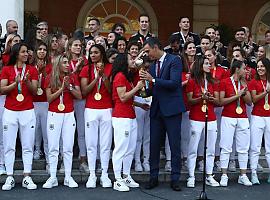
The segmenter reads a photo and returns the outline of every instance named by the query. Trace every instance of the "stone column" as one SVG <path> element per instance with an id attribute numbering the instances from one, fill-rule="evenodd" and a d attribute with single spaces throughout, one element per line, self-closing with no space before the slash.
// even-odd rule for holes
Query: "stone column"
<path id="1" fill-rule="evenodd" d="M 3 37 L 6 32 L 6 24 L 7 20 L 13 20 L 17 21 L 18 25 L 18 33 L 23 39 L 24 25 L 24 0 L 0 0 L 0 14 L 1 12 L 0 22 L 3 29 L 1 38 L 2 37 Z"/>

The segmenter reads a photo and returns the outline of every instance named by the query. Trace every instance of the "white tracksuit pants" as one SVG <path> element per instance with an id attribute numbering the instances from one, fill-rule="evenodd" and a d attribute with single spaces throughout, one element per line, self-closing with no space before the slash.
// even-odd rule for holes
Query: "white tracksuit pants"
<path id="1" fill-rule="evenodd" d="M 123 165 L 123 174 L 128 175 L 130 175 L 130 171 L 133 158 L 136 147 L 137 135 L 137 123 L 136 119 L 124 118 L 119 118 L 113 117 L 112 119 L 112 123 L 114 130 L 114 143 L 115 147 L 114 148 L 112 157 L 113 167 L 115 178 L 116 179 L 120 179 L 121 177 L 121 173 L 122 167 Z"/>
<path id="2" fill-rule="evenodd" d="M 106 109 L 95 109 L 85 108 L 85 140 L 87 151 L 88 163 L 91 176 L 95 174 L 96 162 L 98 150 L 98 146 L 100 149 L 100 158 L 101 162 L 102 174 L 107 174 L 110 156 L 110 153 L 112 141 L 112 108 Z"/>
<path id="3" fill-rule="evenodd" d="M 268 165 L 269 168 L 270 166 L 270 117 L 263 117 L 252 115 L 251 118 L 251 127 L 250 125 L 251 130 L 250 157 L 250 167 L 253 173 L 256 172 L 261 148 L 263 135 L 264 136 L 265 146 L 265 155 Z"/>
<path id="4" fill-rule="evenodd" d="M 223 107 L 215 107 L 214 110 L 216 116 L 217 122 L 217 138 L 215 148 L 215 156 L 220 156 L 220 144 L 219 146 L 220 141 L 221 127 L 221 120 Z"/>
<path id="5" fill-rule="evenodd" d="M 76 120 L 75 122 L 74 112 L 66 113 L 57 113 L 49 111 L 48 113 L 47 124 L 47 129 L 48 147 L 49 151 L 48 154 L 51 177 L 56 177 L 58 159 L 59 151 L 59 146 L 60 138 L 62 135 L 63 145 L 63 158 L 65 170 L 65 176 L 67 177 L 71 176 L 72 164 L 73 152 L 74 138 L 76 126 Z"/>
<path id="6" fill-rule="evenodd" d="M 250 144 L 250 135 L 249 122 L 248 118 L 238 118 L 222 117 L 221 122 L 221 133 L 220 144 L 221 152 L 220 156 L 221 168 L 223 168 L 227 169 L 229 160 L 230 154 L 232 151 L 233 140 L 235 136 L 236 150 L 237 154 L 238 152 L 238 157 L 239 165 L 240 169 L 247 169 L 248 156 L 248 152 Z"/>
<path id="7" fill-rule="evenodd" d="M 4 153 L 3 138 L 3 123 L 2 118 L 4 109 L 4 105 L 6 96 L 4 95 L 0 95 L 0 165 L 3 165 L 5 163 L 4 160 Z"/>
<path id="8" fill-rule="evenodd" d="M 40 150 L 42 141 L 43 139 L 43 144 L 46 161 L 48 162 L 48 149 L 47 130 L 47 122 L 48 106 L 48 102 L 34 102 L 34 108 L 36 117 L 36 121 L 35 138 L 35 149 Z"/>
<path id="9" fill-rule="evenodd" d="M 74 109 L 76 118 L 77 126 L 78 142 L 79 150 L 79 154 L 81 157 L 85 157 L 86 155 L 86 151 L 85 134 L 85 127 L 84 129 L 85 121 L 84 115 L 85 107 L 85 99 L 80 100 L 76 99 L 75 101 L 74 99 Z"/>
<path id="10" fill-rule="evenodd" d="M 31 173 L 32 169 L 33 152 L 35 136 L 35 131 L 36 119 L 34 109 L 27 110 L 23 111 L 15 111 L 4 109 L 3 116 L 3 140 L 5 156 L 5 163 L 7 175 L 13 175 L 13 170 L 15 158 L 16 145 L 16 141 L 18 130 L 19 130 L 20 137 L 22 148 L 22 156 L 24 168 L 24 173 Z"/>
<path id="11" fill-rule="evenodd" d="M 187 159 L 188 163 L 189 176 L 194 177 L 195 168 L 196 166 L 197 152 L 200 141 L 202 137 L 204 142 L 205 134 L 205 122 L 190 120 L 191 127 L 190 128 L 191 134 L 189 143 L 188 148 L 188 155 Z M 215 146 L 217 135 L 217 122 L 215 121 L 209 121 L 207 125 L 207 141 L 206 162 L 206 173 L 208 174 L 212 174 L 214 164 L 215 152 Z"/>
<path id="12" fill-rule="evenodd" d="M 136 116 L 137 124 L 137 131 L 138 129 L 137 137 L 136 148 L 134 158 L 136 163 L 137 162 L 141 162 L 140 155 L 141 157 L 141 150 L 143 147 L 143 162 L 147 163 L 149 162 L 150 152 L 150 110 L 146 111 L 141 108 L 137 107 L 135 107 Z M 146 101 L 141 97 L 137 97 L 136 95 L 135 100 L 136 102 L 148 104 L 150 103 Z"/>

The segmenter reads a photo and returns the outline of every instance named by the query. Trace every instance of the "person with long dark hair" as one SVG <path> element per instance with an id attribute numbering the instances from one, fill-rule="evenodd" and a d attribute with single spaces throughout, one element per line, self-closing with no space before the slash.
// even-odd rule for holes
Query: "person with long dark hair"
<path id="1" fill-rule="evenodd" d="M 50 176 L 48 180 L 43 184 L 43 188 L 47 188 L 48 189 L 53 187 L 58 186 L 58 181 L 56 177 L 57 167 L 59 152 L 59 146 L 60 138 L 62 138 L 63 144 L 63 157 L 65 173 L 64 185 L 73 188 L 78 187 L 78 185 L 71 176 L 72 165 L 73 151 L 74 140 L 76 125 L 74 114 L 74 99 L 81 99 L 82 97 L 80 89 L 79 82 L 76 76 L 70 72 L 69 62 L 67 57 L 63 55 L 58 56 L 54 57 L 52 64 L 53 65 L 51 74 L 46 79 L 45 83 L 47 99 L 49 103 L 49 106 L 47 122 L 48 153 L 50 172 Z"/>
<path id="2" fill-rule="evenodd" d="M 130 69 L 134 68 L 134 62 L 129 54 L 119 54 L 116 58 L 113 64 L 112 75 L 113 82 L 112 95 L 114 104 L 114 108 L 112 114 L 112 123 L 114 130 L 114 147 L 112 159 L 115 178 L 116 180 L 113 187 L 115 190 L 122 191 L 129 191 L 129 187 L 139 187 L 139 184 L 134 181 L 130 175 L 130 171 L 132 162 L 136 147 L 137 135 L 137 124 L 135 112 L 133 105 L 134 97 L 135 95 L 144 85 L 143 81 L 139 81 L 134 87 L 132 72 L 131 74 Z M 123 169 L 123 176 L 120 174 Z"/>
<path id="3" fill-rule="evenodd" d="M 112 108 L 111 85 L 112 64 L 109 63 L 107 59 L 104 47 L 98 44 L 94 44 L 89 50 L 89 65 L 84 67 L 80 73 L 82 94 L 86 97 L 86 101 L 84 114 L 85 122 L 85 138 L 87 153 L 90 175 L 86 184 L 86 188 L 95 188 L 97 179 L 95 172 L 96 168 L 96 160 L 99 147 L 100 149 L 100 156 L 102 172 L 100 183 L 105 188 L 113 186 L 108 176 L 108 171 L 112 138 Z"/>
<path id="4" fill-rule="evenodd" d="M 252 112 L 250 128 L 251 135 L 250 152 L 250 167 L 252 172 L 251 176 L 251 180 L 252 184 L 260 184 L 257 174 L 257 169 L 259 157 L 261 151 L 262 141 L 264 135 L 265 151 L 265 157 L 269 167 L 270 165 L 270 109 L 268 97 L 270 92 L 270 60 L 266 58 L 263 58 L 257 62 L 257 71 L 254 79 L 249 83 L 249 89 L 251 93 L 252 101 L 254 105 Z M 270 183 L 270 178 L 268 178 L 268 183 Z"/>
<path id="5" fill-rule="evenodd" d="M 222 80 L 220 84 L 220 105 L 224 107 L 222 112 L 221 125 L 220 147 L 221 149 L 220 157 L 220 161 L 222 173 L 220 184 L 220 186 L 226 187 L 228 184 L 227 168 L 228 168 L 230 154 L 232 151 L 234 137 L 236 142 L 236 152 L 238 153 L 238 157 L 240 172 L 241 174 L 238 179 L 238 183 L 248 186 L 252 185 L 247 176 L 246 173 L 248 158 L 248 152 L 250 144 L 250 136 L 249 121 L 247 115 L 246 108 L 246 104 L 250 106 L 252 102 L 250 94 L 247 87 L 245 65 L 242 61 L 238 60 L 233 60 L 230 71 L 231 77 Z"/>
<path id="6" fill-rule="evenodd" d="M 190 121 L 190 128 L 191 136 L 189 141 L 188 150 L 188 157 L 187 159 L 188 163 L 189 177 L 187 183 L 187 187 L 195 187 L 195 170 L 198 147 L 202 135 L 204 139 L 205 127 L 205 121 L 206 109 L 208 109 L 207 143 L 206 160 L 206 174 L 207 172 L 206 184 L 215 187 L 220 185 L 214 178 L 212 174 L 214 164 L 215 146 L 217 135 L 217 123 L 215 114 L 214 110 L 214 106 L 219 104 L 219 95 L 217 85 L 211 73 L 209 59 L 203 57 L 196 60 L 192 69 L 191 78 L 187 85 L 187 94 L 190 111 L 189 115 Z"/>
<path id="7" fill-rule="evenodd" d="M 6 95 L 5 107 L 3 115 L 3 139 L 6 170 L 8 175 L 4 185 L 2 186 L 2 190 L 11 190 L 15 185 L 15 181 L 13 177 L 13 170 L 15 158 L 16 144 L 17 133 L 19 129 L 22 148 L 22 155 L 24 167 L 23 175 L 24 175 L 22 186 L 28 189 L 36 189 L 37 185 L 32 180 L 30 176 L 32 169 L 33 152 L 34 148 L 35 132 L 36 119 L 34 110 L 33 99 L 33 95 L 35 95 L 37 91 L 38 74 L 36 68 L 26 64 L 28 58 L 27 45 L 23 43 L 18 43 L 12 47 L 8 65 L 2 69 L 1 80 L 1 93 Z"/>

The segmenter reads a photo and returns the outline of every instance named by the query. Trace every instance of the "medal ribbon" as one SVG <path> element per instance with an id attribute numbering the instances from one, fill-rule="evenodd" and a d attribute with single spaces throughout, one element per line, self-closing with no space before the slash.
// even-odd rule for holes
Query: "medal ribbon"
<path id="1" fill-rule="evenodd" d="M 206 78 L 204 81 L 204 86 L 201 86 L 201 90 L 202 94 L 206 94 L 208 90 L 208 82 Z M 203 100 L 203 105 L 207 104 L 206 103 L 206 100 Z"/>
<path id="2" fill-rule="evenodd" d="M 64 94 L 63 96 L 63 90 L 60 96 L 60 103 L 58 104 L 63 104 L 63 98 Z"/>
<path id="3" fill-rule="evenodd" d="M 99 93 L 101 87 L 102 81 L 102 77 L 100 77 L 98 81 L 97 89 L 97 93 Z M 94 67 L 94 72 L 96 78 L 98 74 L 98 73 L 96 69 L 96 67 Z"/>
<path id="4" fill-rule="evenodd" d="M 74 63 L 71 61 L 72 72 L 74 72 L 75 68 Z"/>
<path id="5" fill-rule="evenodd" d="M 233 76 L 229 77 L 231 78 L 231 82 L 232 82 L 236 95 L 237 95 L 240 90 L 240 86 L 241 86 L 239 79 L 238 82 L 238 88 L 236 88 L 236 86 L 235 82 L 233 78 Z M 241 107 L 240 104 L 240 96 L 237 101 L 237 107 Z"/>
<path id="6" fill-rule="evenodd" d="M 268 92 L 265 97 L 265 105 L 269 104 L 268 101 Z M 262 80 L 261 79 L 261 83 L 263 87 L 264 91 L 266 91 L 266 86 L 264 85 Z"/>
<path id="7" fill-rule="evenodd" d="M 23 64 L 23 67 L 20 80 L 19 81 L 17 86 L 18 90 L 18 94 L 22 94 L 22 81 L 24 77 L 25 74 L 26 64 Z M 19 73 L 16 65 L 14 65 L 14 70 L 17 78 L 18 73 Z"/>
<path id="8" fill-rule="evenodd" d="M 213 70 L 213 78 L 215 78 L 216 74 L 216 65 Z"/>

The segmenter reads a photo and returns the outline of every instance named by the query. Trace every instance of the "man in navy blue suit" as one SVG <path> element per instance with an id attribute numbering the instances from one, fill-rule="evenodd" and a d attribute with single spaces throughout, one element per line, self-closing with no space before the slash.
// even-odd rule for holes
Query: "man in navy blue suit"
<path id="1" fill-rule="evenodd" d="M 156 61 L 150 66 L 149 73 L 145 71 L 140 71 L 140 78 L 143 80 L 147 80 L 152 83 L 151 92 L 153 97 L 150 112 L 150 180 L 146 186 L 146 189 L 151 189 L 158 186 L 159 163 L 160 159 L 160 147 L 161 137 L 167 133 L 171 150 L 171 163 L 172 167 L 171 178 L 171 188 L 176 191 L 180 191 L 181 189 L 179 183 L 181 163 L 181 135 L 181 114 L 185 109 L 182 94 L 181 74 L 182 72 L 182 63 L 179 56 L 168 54 L 164 52 L 158 39 L 152 37 L 145 41 L 143 50 L 147 53 L 150 59 Z"/>

